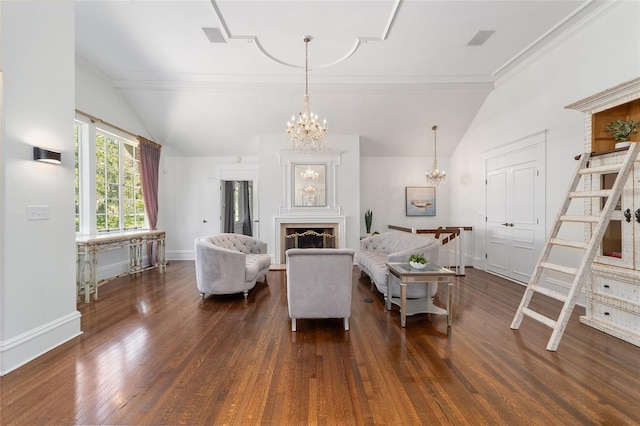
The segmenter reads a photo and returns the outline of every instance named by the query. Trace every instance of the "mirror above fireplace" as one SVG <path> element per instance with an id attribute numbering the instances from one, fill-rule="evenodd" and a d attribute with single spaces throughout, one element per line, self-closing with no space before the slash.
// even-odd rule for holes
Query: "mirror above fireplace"
<path id="1" fill-rule="evenodd" d="M 294 207 L 324 207 L 326 204 L 326 164 L 297 163 L 293 163 L 292 179 L 293 183 L 293 203 Z"/>
<path id="2" fill-rule="evenodd" d="M 280 163 L 284 175 L 285 193 L 284 205 L 280 205 L 280 215 L 306 216 L 313 215 L 340 214 L 340 206 L 336 205 L 336 167 L 340 165 L 341 152 L 328 150 L 315 153 L 302 154 L 295 151 L 279 151 Z"/>

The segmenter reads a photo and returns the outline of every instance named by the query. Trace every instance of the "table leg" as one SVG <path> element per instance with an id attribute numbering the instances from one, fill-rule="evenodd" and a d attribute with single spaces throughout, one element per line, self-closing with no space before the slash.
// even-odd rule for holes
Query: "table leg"
<path id="1" fill-rule="evenodd" d="M 159 271 L 160 273 L 164 273 L 166 268 L 165 247 L 165 240 L 166 239 L 162 238 L 158 241 L 157 250 L 157 261 L 159 265 Z"/>
<path id="2" fill-rule="evenodd" d="M 83 250 L 83 266 L 81 276 L 82 274 L 82 286 L 84 287 L 85 297 L 85 303 L 90 303 L 91 284 L 93 273 L 90 255 L 88 246 L 85 246 Z"/>
<path id="3" fill-rule="evenodd" d="M 400 282 L 401 298 L 401 325 L 402 327 L 406 327 L 406 300 L 407 284 L 402 282 Z"/>
<path id="4" fill-rule="evenodd" d="M 94 299 L 98 301 L 98 293 L 97 266 L 97 252 L 94 250 L 92 250 L 91 255 L 92 260 L 91 261 L 92 266 L 91 275 L 91 285 L 93 286 L 94 292 Z M 88 297 L 86 301 L 87 303 L 90 301 Z"/>
<path id="5" fill-rule="evenodd" d="M 385 304 L 385 308 L 387 311 L 391 310 L 391 298 L 392 292 L 391 294 L 392 278 L 392 274 L 388 273 L 387 276 L 388 276 L 387 281 L 386 297 Z"/>
<path id="6" fill-rule="evenodd" d="M 452 311 L 451 304 L 452 306 L 451 299 L 451 290 L 453 283 L 449 282 L 448 284 L 447 282 L 447 293 L 446 295 L 447 299 L 446 303 L 447 315 L 447 323 L 448 327 L 450 327 L 452 323 Z"/>

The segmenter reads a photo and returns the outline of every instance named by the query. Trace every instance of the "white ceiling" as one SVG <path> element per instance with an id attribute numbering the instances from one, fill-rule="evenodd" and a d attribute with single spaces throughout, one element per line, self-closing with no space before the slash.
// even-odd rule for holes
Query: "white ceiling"
<path id="1" fill-rule="evenodd" d="M 76 52 L 80 62 L 105 74 L 135 107 L 153 139 L 186 156 L 257 155 L 259 134 L 281 133 L 286 147 L 285 121 L 301 110 L 304 87 L 304 35 L 313 36 L 309 46 L 309 90 L 312 110 L 326 120 L 330 134 L 360 134 L 362 156 L 388 156 L 433 155 L 432 125 L 438 124 L 438 156 L 447 157 L 452 153 L 498 78 L 602 4 L 592 0 L 545 1 L 371 0 L 337 1 L 201 0 L 161 1 L 76 1 Z M 496 31 L 483 46 L 466 46 L 478 30 Z M 219 28 L 224 42 L 210 43 L 202 28 Z"/>

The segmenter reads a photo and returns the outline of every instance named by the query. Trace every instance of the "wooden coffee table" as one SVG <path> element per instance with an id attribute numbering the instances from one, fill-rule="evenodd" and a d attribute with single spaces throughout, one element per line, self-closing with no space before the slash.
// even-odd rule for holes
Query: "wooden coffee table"
<path id="1" fill-rule="evenodd" d="M 386 300 L 385 306 L 386 310 L 391 310 L 391 303 L 395 304 L 400 307 L 401 321 L 401 326 L 406 328 L 406 316 L 421 313 L 430 313 L 447 316 L 447 326 L 450 327 L 452 322 L 451 299 L 451 289 L 455 272 L 432 263 L 428 263 L 424 269 L 415 269 L 410 266 L 408 262 L 392 262 L 386 263 L 389 272 L 388 276 Z M 407 286 L 417 284 L 424 285 L 431 282 L 447 283 L 446 304 L 446 310 L 432 304 L 434 299 L 430 297 L 406 300 Z M 392 297 L 391 287 L 394 276 L 398 278 L 400 282 L 401 297 Z"/>

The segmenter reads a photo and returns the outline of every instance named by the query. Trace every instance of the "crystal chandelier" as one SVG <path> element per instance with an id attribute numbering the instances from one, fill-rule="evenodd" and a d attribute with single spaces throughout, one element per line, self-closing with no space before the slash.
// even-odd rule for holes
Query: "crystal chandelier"
<path id="1" fill-rule="evenodd" d="M 297 151 L 307 152 L 320 150 L 324 149 L 324 137 L 326 133 L 326 119 L 321 126 L 317 116 L 310 112 L 308 90 L 308 44 L 311 40 L 311 36 L 306 36 L 303 40 L 305 43 L 305 84 L 304 107 L 304 112 L 299 113 L 297 122 L 294 115 L 287 123 L 287 132 L 293 149 Z"/>
<path id="2" fill-rule="evenodd" d="M 446 172 L 438 170 L 437 155 L 437 144 L 436 133 L 438 126 L 434 125 L 432 129 L 434 133 L 434 160 L 432 170 L 426 173 L 426 179 L 429 184 L 438 185 L 443 182 L 444 182 L 446 177 Z"/>
<path id="3" fill-rule="evenodd" d="M 317 182 L 319 175 L 320 174 L 309 167 L 305 171 L 301 173 L 301 178 L 306 182 Z"/>

